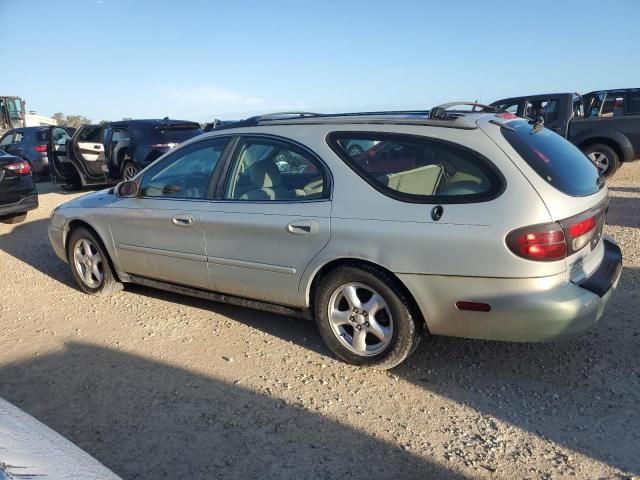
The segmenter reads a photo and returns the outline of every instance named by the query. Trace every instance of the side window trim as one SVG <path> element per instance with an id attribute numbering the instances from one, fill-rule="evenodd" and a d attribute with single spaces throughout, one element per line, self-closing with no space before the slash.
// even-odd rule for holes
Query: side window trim
<path id="1" fill-rule="evenodd" d="M 289 138 L 271 134 L 251 133 L 237 135 L 231 142 L 233 145 L 225 160 L 223 169 L 221 169 L 215 192 L 211 199 L 219 202 L 248 203 L 265 203 L 269 204 L 321 202 L 327 201 L 331 201 L 333 192 L 333 178 L 331 170 L 325 161 L 317 154 L 306 146 L 296 141 Z M 227 184 L 230 179 L 230 171 L 232 166 L 244 143 L 253 139 L 254 140 L 268 140 L 288 146 L 294 150 L 299 150 L 303 152 L 313 160 L 322 169 L 323 177 L 325 184 L 325 192 L 322 198 L 306 200 L 248 200 L 224 199 Z"/>
<path id="2" fill-rule="evenodd" d="M 229 154 L 231 145 L 233 144 L 235 139 L 233 135 L 223 135 L 199 140 L 184 146 L 188 147 L 206 143 L 221 139 L 229 139 L 212 173 L 207 189 L 203 198 L 166 197 L 158 196 L 147 196 L 139 194 L 137 198 L 146 199 L 179 201 L 202 202 L 211 200 L 212 191 L 216 185 L 223 167 Z M 172 152 L 163 160 L 168 162 L 167 167 L 171 165 L 180 158 L 182 148 Z M 140 189 L 144 180 L 144 178 L 149 174 L 148 170 L 157 162 L 152 162 L 148 167 L 144 169 L 139 181 Z"/>
<path id="3" fill-rule="evenodd" d="M 420 135 L 372 131 L 356 131 L 342 130 L 328 133 L 326 139 L 328 145 L 339 158 L 356 174 L 376 190 L 387 197 L 407 203 L 422 204 L 467 204 L 487 202 L 498 198 L 506 188 L 506 179 L 499 169 L 487 158 L 478 152 L 457 143 L 424 135 Z M 444 145 L 450 148 L 459 149 L 471 155 L 481 162 L 482 166 L 493 174 L 497 183 L 494 188 L 485 193 L 455 196 L 437 195 L 411 195 L 384 186 L 379 182 L 375 181 L 373 177 L 364 173 L 337 142 L 341 137 L 358 138 L 369 138 L 375 137 L 392 141 L 406 141 L 432 143 Z"/>

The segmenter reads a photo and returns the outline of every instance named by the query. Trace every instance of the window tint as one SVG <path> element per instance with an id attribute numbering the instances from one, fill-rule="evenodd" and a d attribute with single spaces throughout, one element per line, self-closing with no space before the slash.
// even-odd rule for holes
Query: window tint
<path id="1" fill-rule="evenodd" d="M 51 132 L 52 138 L 52 143 L 59 145 L 65 145 L 71 137 L 65 129 L 61 128 L 53 128 Z"/>
<path id="2" fill-rule="evenodd" d="M 539 100 L 540 99 L 528 101 L 525 110 L 525 116 L 532 118 L 542 117 L 545 123 L 550 123 L 558 119 L 559 115 L 559 101 L 556 99 L 551 99 Z"/>
<path id="3" fill-rule="evenodd" d="M 599 181 L 599 174 L 597 169 L 589 159 L 576 147 L 567 140 L 545 128 L 540 128 L 522 120 L 514 120 L 506 123 L 512 129 L 502 128 L 501 132 L 505 138 L 536 173 L 551 185 L 563 193 L 573 196 L 585 196 L 597 193 L 604 183 Z"/>
<path id="4" fill-rule="evenodd" d="M 393 135 L 377 133 L 353 133 L 343 132 L 331 134 L 330 140 L 332 148 L 361 176 L 374 187 L 384 193 L 401 200 L 412 201 L 472 202 L 485 200 L 496 195 L 501 190 L 501 182 L 489 163 L 478 154 L 461 147 L 433 139 L 403 135 Z M 356 151 L 351 147 L 355 144 L 362 145 L 363 152 Z"/>
<path id="5" fill-rule="evenodd" d="M 614 116 L 622 115 L 624 111 L 624 92 L 611 92 L 606 94 L 604 101 L 602 105 L 600 116 L 603 117 L 610 117 Z"/>
<path id="6" fill-rule="evenodd" d="M 633 90 L 628 92 L 627 91 L 626 108 L 626 113 L 631 114 L 640 114 L 640 90 Z"/>
<path id="7" fill-rule="evenodd" d="M 97 143 L 103 143 L 103 135 L 104 129 L 100 126 L 90 126 L 82 129 L 78 136 L 78 142 Z"/>
<path id="8" fill-rule="evenodd" d="M 322 166 L 306 152 L 294 146 L 282 142 L 263 139 L 248 139 L 243 142 L 234 158 L 230 169 L 224 198 L 230 200 L 265 201 L 296 201 L 320 199 L 326 196 L 327 178 Z"/>
<path id="9" fill-rule="evenodd" d="M 45 142 L 49 140 L 49 130 L 47 129 L 45 130 L 39 130 L 35 132 L 36 134 L 36 138 L 38 142 Z"/>
<path id="10" fill-rule="evenodd" d="M 5 147 L 11 144 L 12 142 L 13 134 L 7 134 L 0 142 L 0 148 Z"/>
<path id="11" fill-rule="evenodd" d="M 140 191 L 142 196 L 151 197 L 179 198 L 188 199 L 204 199 L 206 195 L 213 172 L 228 142 L 228 138 L 220 138 L 203 142 L 199 142 L 178 150 L 174 153 L 155 163 L 146 171 L 142 180 Z"/>

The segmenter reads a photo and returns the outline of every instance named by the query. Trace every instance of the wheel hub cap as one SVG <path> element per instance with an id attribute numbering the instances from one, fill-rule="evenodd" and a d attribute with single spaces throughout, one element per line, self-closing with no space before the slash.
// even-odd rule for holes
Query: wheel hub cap
<path id="1" fill-rule="evenodd" d="M 372 356 L 380 353 L 386 349 L 391 340 L 393 332 L 393 321 L 389 307 L 383 297 L 372 288 L 360 283 L 348 283 L 335 290 L 330 299 L 328 310 L 329 318 L 332 331 L 341 344 L 352 352 L 362 356 Z"/>

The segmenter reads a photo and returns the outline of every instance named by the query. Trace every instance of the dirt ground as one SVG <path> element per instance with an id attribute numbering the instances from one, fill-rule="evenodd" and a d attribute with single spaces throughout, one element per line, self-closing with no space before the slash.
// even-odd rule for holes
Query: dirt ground
<path id="1" fill-rule="evenodd" d="M 46 228 L 51 209 L 76 195 L 65 194 L 50 184 L 40 184 L 40 206 L 21 226 L 0 225 L 0 394 L 85 449 L 124 479 L 372 479 L 559 478 L 604 479 L 632 478 L 640 473 L 640 299 L 640 162 L 624 166 L 609 183 L 612 198 L 606 231 L 620 243 L 624 253 L 624 269 L 619 288 L 604 318 L 595 328 L 571 342 L 552 344 L 514 344 L 446 338 L 428 338 L 405 364 L 389 372 L 358 369 L 333 360 L 312 323 L 133 286 L 109 298 L 92 298 L 75 288 L 68 266 L 56 258 L 49 244 Z"/>

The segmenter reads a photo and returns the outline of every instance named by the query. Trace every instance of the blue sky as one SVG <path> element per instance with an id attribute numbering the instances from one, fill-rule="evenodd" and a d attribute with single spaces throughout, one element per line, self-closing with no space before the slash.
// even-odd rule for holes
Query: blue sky
<path id="1" fill-rule="evenodd" d="M 440 102 L 465 99 L 487 102 L 506 96 L 553 91 L 586 91 L 602 88 L 640 86 L 640 0 L 586 1 L 550 0 L 522 1 L 409 1 L 397 0 L 375 1 L 293 0 L 253 1 L 231 0 L 0 0 L 1 94 L 18 95 L 26 99 L 28 109 L 48 116 L 56 111 L 85 115 L 94 120 L 169 116 L 203 121 L 214 117 L 234 119 L 251 114 L 285 110 L 346 111 L 369 109 L 428 108 Z"/>

